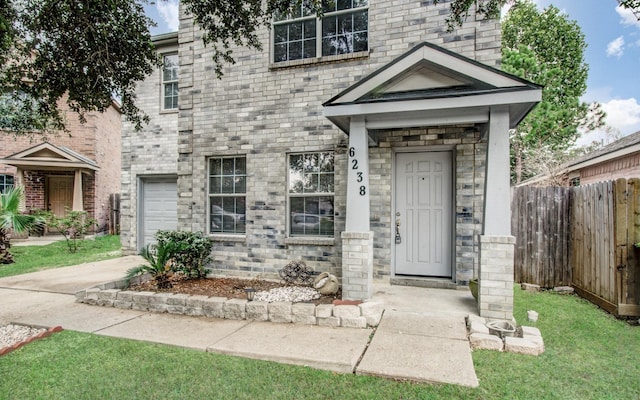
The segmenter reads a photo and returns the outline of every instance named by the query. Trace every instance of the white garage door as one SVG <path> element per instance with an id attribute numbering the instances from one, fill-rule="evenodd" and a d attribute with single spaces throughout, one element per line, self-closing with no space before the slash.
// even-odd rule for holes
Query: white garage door
<path id="1" fill-rule="evenodd" d="M 167 178 L 165 179 L 148 179 L 142 180 L 141 200 L 142 208 L 139 227 L 142 234 L 141 243 L 138 244 L 140 248 L 154 242 L 154 234 L 159 230 L 175 230 L 177 227 L 177 185 L 176 178 Z"/>

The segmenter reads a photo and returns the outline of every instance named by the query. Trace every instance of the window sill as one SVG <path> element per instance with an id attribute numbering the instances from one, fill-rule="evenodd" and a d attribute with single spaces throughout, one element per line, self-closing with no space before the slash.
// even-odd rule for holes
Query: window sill
<path id="1" fill-rule="evenodd" d="M 330 63 L 344 61 L 348 61 L 367 58 L 369 57 L 370 51 L 362 51 L 353 53 L 319 57 L 304 59 L 281 62 L 273 63 L 269 64 L 269 69 L 273 70 L 319 64 Z"/>
<path id="2" fill-rule="evenodd" d="M 171 114 L 178 113 L 179 111 L 179 109 L 177 108 L 173 109 L 162 109 L 160 110 L 160 114 Z"/>
<path id="3" fill-rule="evenodd" d="M 328 246 L 335 246 L 335 239 L 331 237 L 289 237 L 285 239 L 285 244 L 290 245 L 307 245 Z"/>
<path id="4" fill-rule="evenodd" d="M 221 234 L 209 234 L 209 237 L 212 241 L 217 242 L 245 242 L 246 240 L 246 235 L 241 235 Z"/>

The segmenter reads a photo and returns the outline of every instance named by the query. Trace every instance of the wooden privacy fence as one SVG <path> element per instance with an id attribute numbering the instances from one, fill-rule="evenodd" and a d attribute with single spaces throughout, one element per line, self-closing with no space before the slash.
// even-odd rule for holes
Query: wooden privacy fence
<path id="1" fill-rule="evenodd" d="M 516 237 L 515 260 L 515 281 L 534 283 L 546 287 L 572 285 L 579 294 L 610 312 L 620 316 L 640 316 L 640 250 L 633 245 L 640 241 L 640 179 L 621 179 L 573 188 L 549 187 L 542 188 L 528 187 L 514 188 L 512 202 L 512 232 Z"/>

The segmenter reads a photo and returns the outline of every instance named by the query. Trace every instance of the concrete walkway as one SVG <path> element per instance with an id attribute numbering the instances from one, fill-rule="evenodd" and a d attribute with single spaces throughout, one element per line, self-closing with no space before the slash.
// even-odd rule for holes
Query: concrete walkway
<path id="1" fill-rule="evenodd" d="M 345 373 L 356 373 L 427 382 L 442 382 L 474 387 L 478 386 L 464 324 L 464 315 L 477 313 L 469 291 L 444 290 L 382 285 L 376 286 L 374 300 L 385 301 L 385 313 L 371 340 L 372 329 L 336 328 L 181 316 L 94 306 L 76 303 L 74 293 L 78 290 L 121 278 L 127 269 L 140 264 L 141 259 L 135 255 L 116 259 L 44 271 L 0 279 L 0 326 L 12 322 L 46 326 L 61 326 L 65 329 L 123 338 L 148 341 L 225 354 L 313 367 Z"/>

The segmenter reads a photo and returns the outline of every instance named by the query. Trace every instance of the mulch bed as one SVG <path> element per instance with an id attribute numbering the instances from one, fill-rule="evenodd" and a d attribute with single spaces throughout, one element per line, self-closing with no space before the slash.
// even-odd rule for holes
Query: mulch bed
<path id="1" fill-rule="evenodd" d="M 194 295 L 204 295 L 212 297 L 219 297 L 243 299 L 247 298 L 245 291 L 245 287 L 251 287 L 258 291 L 267 291 L 271 289 L 280 287 L 287 286 L 278 282 L 255 279 L 226 278 L 212 278 L 186 279 L 174 276 L 170 279 L 173 287 L 168 289 L 157 289 L 153 281 L 149 281 L 130 286 L 127 290 L 140 291 L 147 291 Z M 311 301 L 315 304 L 332 304 L 334 300 L 341 300 L 341 291 L 339 290 L 337 294 L 328 296 L 324 295 L 321 298 Z"/>

